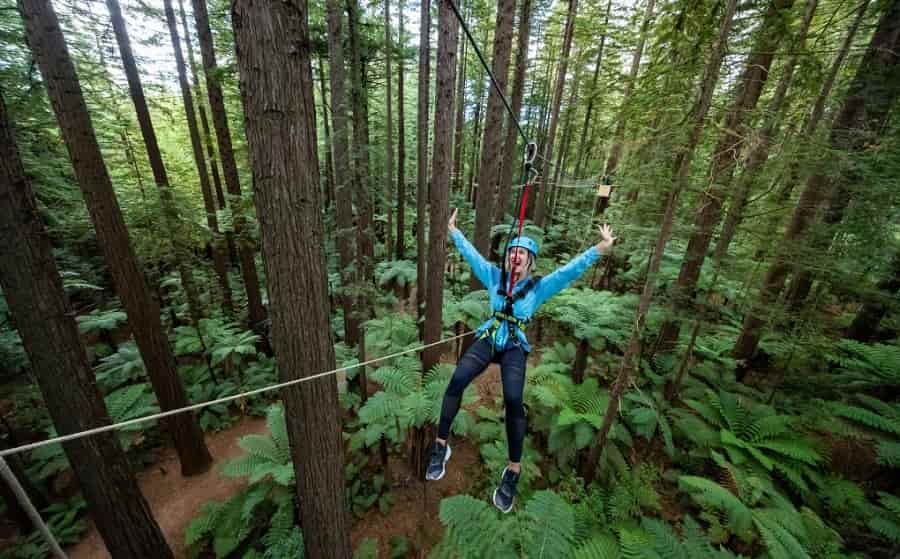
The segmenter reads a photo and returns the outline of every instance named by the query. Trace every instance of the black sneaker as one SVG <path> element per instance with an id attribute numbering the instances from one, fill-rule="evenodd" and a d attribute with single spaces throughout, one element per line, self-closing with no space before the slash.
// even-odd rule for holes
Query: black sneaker
<path id="1" fill-rule="evenodd" d="M 426 472 L 426 479 L 434 481 L 439 480 L 445 475 L 446 469 L 446 465 L 452 453 L 449 444 L 443 445 L 435 441 L 431 454 L 431 457 Z"/>
<path id="2" fill-rule="evenodd" d="M 503 472 L 500 484 L 493 494 L 493 502 L 496 507 L 506 514 L 512 510 L 517 492 L 517 483 L 521 474 L 511 471 L 507 466 Z"/>

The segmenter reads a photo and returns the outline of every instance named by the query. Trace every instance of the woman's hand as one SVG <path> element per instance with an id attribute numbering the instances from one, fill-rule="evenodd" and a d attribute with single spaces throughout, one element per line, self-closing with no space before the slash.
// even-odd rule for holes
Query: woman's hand
<path id="1" fill-rule="evenodd" d="M 602 253 L 604 252 L 612 246 L 616 238 L 612 235 L 612 231 L 608 224 L 603 224 L 600 228 L 599 232 L 600 232 L 601 241 L 596 245 L 599 251 Z"/>
<path id="2" fill-rule="evenodd" d="M 456 221 L 458 210 L 458 208 L 455 208 L 452 214 L 449 219 L 448 224 L 448 231 L 451 233 L 457 229 L 456 225 Z"/>

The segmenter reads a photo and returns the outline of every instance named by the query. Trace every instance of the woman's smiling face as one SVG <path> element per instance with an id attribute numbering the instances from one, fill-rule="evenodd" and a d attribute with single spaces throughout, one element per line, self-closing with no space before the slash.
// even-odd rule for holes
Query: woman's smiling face
<path id="1" fill-rule="evenodd" d="M 531 256 L 527 249 L 520 247 L 513 247 L 508 252 L 508 258 L 507 267 L 510 272 L 515 273 L 525 273 L 529 265 Z"/>

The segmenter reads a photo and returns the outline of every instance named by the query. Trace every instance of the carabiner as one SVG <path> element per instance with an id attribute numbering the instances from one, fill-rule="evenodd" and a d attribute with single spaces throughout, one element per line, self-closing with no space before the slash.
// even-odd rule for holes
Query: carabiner
<path id="1" fill-rule="evenodd" d="M 533 141 L 529 141 L 526 146 L 524 157 L 524 164 L 527 166 L 531 166 L 536 158 L 537 152 L 537 144 Z"/>

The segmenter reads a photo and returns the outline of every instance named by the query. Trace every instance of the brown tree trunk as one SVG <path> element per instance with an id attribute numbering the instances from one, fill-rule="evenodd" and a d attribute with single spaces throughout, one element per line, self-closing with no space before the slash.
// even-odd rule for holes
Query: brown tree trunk
<path id="1" fill-rule="evenodd" d="M 4 101 L 0 95 L 0 233 L 0 284 L 7 299 L 12 318 L 20 334 L 46 405 L 58 433 L 65 435 L 109 424 L 110 420 L 80 338 L 73 311 L 69 305 L 55 261 L 49 235 L 40 219 L 34 192 L 24 170 Z M 88 503 L 99 532 L 113 558 L 153 557 L 172 558 L 172 553 L 130 469 L 127 457 L 119 445 L 116 433 L 108 433 L 68 442 L 63 447 Z M 45 26 L 56 24 L 56 18 L 49 5 L 31 1 L 26 8 L 23 2 L 19 7 L 30 26 L 38 19 Z"/>
<path id="2" fill-rule="evenodd" d="M 131 98 L 133 102 L 155 182 L 159 192 L 165 226 L 174 248 L 174 259 L 187 300 L 192 322 L 199 334 L 199 322 L 205 315 L 200 306 L 198 289 L 194 281 L 192 269 L 189 264 L 190 250 L 186 243 L 187 232 L 183 230 L 182 220 L 173 198 L 168 178 L 140 80 L 139 73 L 131 48 L 126 26 L 117 0 L 107 0 L 107 6 L 110 13 L 115 36 L 119 47 Z"/>
<path id="3" fill-rule="evenodd" d="M 587 339 L 579 339 L 576 349 L 576 353 L 573 368 L 573 381 L 577 384 L 581 384 L 583 383 L 587 365 L 587 360 L 589 355 L 590 345 Z"/>
<path id="4" fill-rule="evenodd" d="M 126 311 L 134 336 L 162 411 L 188 406 L 189 402 L 177 371 L 175 359 L 162 326 L 158 303 L 150 295 L 150 291 L 131 246 L 128 232 L 94 133 L 92 124 L 76 73 L 55 14 L 48 0 L 19 0 L 18 7 L 25 23 L 27 40 L 42 75 L 92 221 L 118 295 Z M 162 420 L 165 430 L 172 434 L 179 457 L 183 476 L 206 472 L 212 459 L 195 416 L 188 411 Z"/>
<path id="5" fill-rule="evenodd" d="M 491 240 L 490 233 L 493 222 L 497 184 L 500 168 L 503 134 L 503 124 L 506 111 L 501 97 L 506 95 L 513 30 L 513 22 L 515 10 L 515 0 L 498 0 L 494 34 L 493 55 L 491 68 L 496 80 L 496 87 L 489 85 L 489 89 L 481 150 L 478 180 L 478 194 L 476 204 L 476 213 L 473 243 L 476 249 L 483 255 L 489 256 Z M 473 291 L 483 288 L 473 273 L 470 287 Z"/>
<path id="6" fill-rule="evenodd" d="M 221 159 L 226 187 L 231 200 L 229 204 L 231 209 L 234 231 L 237 237 L 240 266 L 247 296 L 249 322 L 254 331 L 265 338 L 264 322 L 266 318 L 266 310 L 262 302 L 261 289 L 255 263 L 255 248 L 249 238 L 249 228 L 243 211 L 240 206 L 241 189 L 221 86 L 219 82 L 218 69 L 207 9 L 205 0 L 192 0 L 196 28 L 200 44 L 210 107 Z"/>
<path id="7" fill-rule="evenodd" d="M 374 256 L 373 206 L 371 196 L 368 121 L 368 99 L 364 85 L 364 60 L 361 52 L 359 27 L 360 11 L 358 0 L 347 0 L 348 25 L 351 53 L 351 97 L 353 128 L 352 143 L 356 200 L 358 209 L 357 218 L 359 237 L 358 257 L 361 281 L 367 284 L 373 282 Z"/>
<path id="8" fill-rule="evenodd" d="M 564 165 L 571 136 L 571 131 L 572 117 L 575 110 L 575 104 L 578 98 L 578 89 L 580 73 L 580 69 L 578 66 L 578 56 L 576 56 L 576 69 L 570 85 L 571 89 L 563 120 L 562 135 L 559 149 L 553 171 L 553 177 L 549 194 L 551 196 L 546 213 L 545 223 L 548 227 L 552 222 L 552 217 L 561 189 L 559 186 L 561 179 L 565 176 L 564 169 Z"/>
<path id="9" fill-rule="evenodd" d="M 568 0 L 568 11 L 564 31 L 563 44 L 553 97 L 550 107 L 549 126 L 547 134 L 543 144 L 543 153 L 541 167 L 546 178 L 552 158 L 560 107 L 562 100 L 571 48 L 578 5 L 578 0 Z M 534 223 L 540 227 L 544 226 L 546 207 L 549 200 L 549 189 L 545 180 L 544 187 L 536 191 L 536 201 L 534 213 Z M 655 0 L 650 0 L 651 5 Z"/>
<path id="10" fill-rule="evenodd" d="M 325 196 L 325 209 L 330 208 L 334 197 L 335 186 L 334 183 L 334 169 L 332 155 L 331 133 L 330 128 L 326 87 L 324 67 L 324 60 L 320 58 L 318 66 L 318 75 L 319 79 L 322 104 L 322 118 L 324 129 L 325 157 L 326 173 L 325 171 L 326 182 L 326 186 L 324 190 Z"/>
<path id="11" fill-rule="evenodd" d="M 862 61 L 850 86 L 845 100 L 832 125 L 828 148 L 851 156 L 865 149 L 873 149 L 871 145 L 881 131 L 893 103 L 900 94 L 900 2 L 893 1 L 884 11 Z M 753 356 L 760 340 L 766 309 L 774 305 L 783 288 L 792 257 L 789 247 L 803 239 L 819 208 L 837 183 L 853 178 L 846 176 L 831 177 L 817 171 L 808 179 L 774 260 L 767 271 L 760 296 L 746 317 L 732 353 L 735 359 L 745 362 Z M 742 368 L 738 373 L 742 379 L 746 369 Z"/>
<path id="12" fill-rule="evenodd" d="M 404 259 L 405 251 L 405 211 L 406 187 L 405 164 L 406 155 L 405 146 L 405 118 L 404 95 L 404 59 L 403 55 L 404 43 L 404 28 L 403 13 L 404 5 L 403 0 L 398 0 L 398 16 L 399 20 L 398 43 L 400 55 L 398 59 L 398 94 L 397 107 L 398 119 L 397 178 L 397 197 L 396 244 L 395 257 L 399 260 Z"/>
<path id="13" fill-rule="evenodd" d="M 703 264 L 715 229 L 721 219 L 721 209 L 748 132 L 746 123 L 756 106 L 768 77 L 769 69 L 788 22 L 786 15 L 794 0 L 776 0 L 769 4 L 755 40 L 753 53 L 748 59 L 730 107 L 721 124 L 721 129 L 710 168 L 708 185 L 699 200 L 694 221 L 696 225 L 694 233 L 690 237 L 675 288 L 674 305 L 677 313 L 686 312 L 691 304 Z M 676 320 L 668 320 L 662 325 L 657 346 L 663 351 L 669 351 L 678 339 L 680 332 L 680 323 Z"/>
<path id="14" fill-rule="evenodd" d="M 228 267 L 227 258 L 222 245 L 219 241 L 220 237 L 215 202 L 210 185 L 200 137 L 197 125 L 194 107 L 177 29 L 177 25 L 171 0 L 164 0 L 164 9 L 174 51 L 175 59 L 193 154 L 199 177 L 206 215 L 207 224 L 214 236 L 212 249 L 214 268 L 223 297 L 223 307 L 227 316 L 233 316 L 232 294 L 228 276 Z"/>
<path id="15" fill-rule="evenodd" d="M 464 137 L 465 115 L 465 94 L 468 41 L 462 40 L 459 46 L 459 68 L 457 78 L 457 91 L 455 99 L 455 107 L 456 111 L 453 160 L 452 187 L 453 191 L 461 191 L 463 181 L 462 172 L 463 168 L 462 163 L 464 156 L 464 145 L 463 141 Z M 462 9 L 463 2 L 461 0 L 457 8 Z"/>
<path id="16" fill-rule="evenodd" d="M 518 119 L 520 115 L 524 96 L 525 74 L 528 61 L 528 50 L 532 13 L 532 0 L 521 0 L 519 15 L 519 23 L 516 47 L 516 59 L 510 103 L 514 116 Z M 512 182 L 514 173 L 521 160 L 516 157 L 518 153 L 518 130 L 514 122 L 510 118 L 507 122 L 501 171 L 493 222 L 499 224 L 504 220 L 511 192 Z"/>
<path id="17" fill-rule="evenodd" d="M 876 336 L 881 321 L 887 312 L 891 301 L 896 301 L 896 296 L 900 288 L 900 253 L 895 253 L 886 276 L 875 285 L 877 293 L 868 296 L 858 311 L 846 334 L 846 337 L 855 340 L 865 343 L 872 341 Z"/>
<path id="18" fill-rule="evenodd" d="M 393 257 L 393 164 L 393 137 L 394 133 L 392 111 L 392 75 L 391 64 L 393 55 L 392 50 L 390 15 L 390 0 L 384 0 L 384 24 L 386 80 L 385 106 L 386 122 L 385 147 L 385 181 L 384 186 L 386 222 L 385 243 L 386 260 L 391 261 Z"/>
<path id="19" fill-rule="evenodd" d="M 613 137 L 613 142 L 606 162 L 604 174 L 609 177 L 613 176 L 616 170 L 621 156 L 627 123 L 628 108 L 633 94 L 639 71 L 642 56 L 655 6 L 655 0 L 649 0 L 646 7 L 637 46 L 634 52 L 629 72 L 629 76 L 618 113 L 616 128 Z"/>
<path id="20" fill-rule="evenodd" d="M 481 124 L 483 117 L 484 93 L 484 71 L 480 71 L 477 83 L 478 87 L 477 92 L 477 102 L 473 116 L 471 147 L 468 175 L 466 198 L 474 209 L 477 198 L 477 185 L 475 185 L 475 178 L 479 161 L 477 157 L 480 152 L 481 132 Z"/>
<path id="21" fill-rule="evenodd" d="M 656 285 L 656 279 L 672 227 L 677 200 L 687 181 L 688 172 L 705 124 L 727 45 L 727 39 L 732 26 L 737 0 L 728 0 L 725 6 L 717 37 L 704 72 L 699 98 L 690 115 L 691 130 L 687 143 L 675 157 L 675 174 L 658 235 L 651 256 L 646 277 L 632 329 L 631 336 L 616 379 L 610 391 L 610 398 L 603 422 L 581 472 L 587 487 L 593 480 L 613 422 L 618 412 L 620 398 L 629 384 L 638 361 L 641 345 L 641 337 Z"/>
<path id="22" fill-rule="evenodd" d="M 259 0 L 238 0 L 231 6 L 249 151 L 254 180 L 254 197 L 259 214 L 267 280 L 272 304 L 272 336 L 278 358 L 280 381 L 284 382 L 335 368 L 335 360 L 327 301 L 327 269 L 318 164 L 315 112 L 306 1 L 292 0 L 275 3 Z M 284 389 L 285 414 L 302 513 L 300 519 L 307 557 L 349 559 L 352 553 L 343 474 L 343 448 L 336 383 L 332 378 L 326 377 Z"/>
<path id="23" fill-rule="evenodd" d="M 449 216 L 449 187 L 452 164 L 453 101 L 456 76 L 457 43 L 459 30 L 454 14 L 447 0 L 439 0 L 438 49 L 436 63 L 436 93 L 434 129 L 434 143 L 430 200 L 430 219 L 428 265 L 428 288 L 424 329 L 426 344 L 439 341 L 442 334 L 442 317 L 444 274 L 446 259 L 447 224 Z M 447 349 L 441 345 L 436 345 L 424 350 L 423 361 L 423 371 L 429 371 L 439 363 L 442 352 Z M 424 457 L 420 453 L 416 472 L 424 477 Z M 424 447 L 413 450 L 422 452 Z"/>
<path id="24" fill-rule="evenodd" d="M 183 0 L 179 0 L 179 13 L 183 30 L 189 65 L 191 70 L 197 109 L 207 152 L 215 195 L 218 209 L 226 210 L 227 204 L 221 182 L 212 134 L 210 130 L 209 124 L 198 77 L 197 66 L 194 56 L 192 43 Z M 232 266 L 238 267 L 237 251 L 232 231 L 226 231 L 224 235 L 227 246 L 227 252 Z"/>
<path id="25" fill-rule="evenodd" d="M 580 176 L 585 158 L 589 157 L 593 147 L 593 136 L 588 143 L 588 135 L 593 109 L 596 99 L 600 93 L 597 88 L 598 80 L 602 66 L 605 43 L 608 33 L 608 24 L 611 11 L 611 6 L 612 0 L 608 0 L 603 25 L 603 33 L 600 39 L 592 82 L 588 97 L 588 103 L 586 109 L 584 122 L 578 145 L 579 152 L 576 158 L 576 162 L 574 173 L 576 177 Z M 631 79 L 626 87 L 631 87 L 632 80 Z"/>
<path id="26" fill-rule="evenodd" d="M 340 299 L 344 314 L 344 340 L 351 347 L 356 347 L 360 342 L 360 319 L 356 311 L 356 302 L 352 292 L 356 284 L 354 238 L 352 198 L 348 170 L 348 164 L 350 157 L 348 146 L 347 99 L 345 87 L 345 73 L 343 47 L 343 34 L 342 13 L 337 0 L 327 0 L 328 39 L 333 128 L 333 145 L 335 165 L 337 237 L 341 271 L 341 285 L 342 291 Z M 362 374 L 354 379 L 354 388 L 362 391 L 366 385 Z"/>
<path id="27" fill-rule="evenodd" d="M 417 248 L 417 281 L 416 285 L 417 305 L 417 320 L 420 340 L 424 342 L 424 325 L 427 288 L 426 265 L 427 252 L 425 224 L 427 215 L 428 187 L 427 169 L 428 161 L 428 132 L 430 84 L 430 25 L 431 21 L 430 0 L 422 0 L 420 17 L 418 76 L 417 125 L 417 216 L 416 228 Z"/>
<path id="28" fill-rule="evenodd" d="M 723 224 L 714 252 L 714 260 L 719 263 L 727 256 L 728 248 L 741 221 L 749 192 L 759 171 L 768 158 L 772 143 L 778 131 L 787 95 L 800 54 L 804 48 L 807 34 L 818 4 L 818 0 L 808 0 L 801 23 L 791 47 L 792 53 L 784 67 L 775 92 L 767 109 L 763 125 L 746 159 Z"/>

